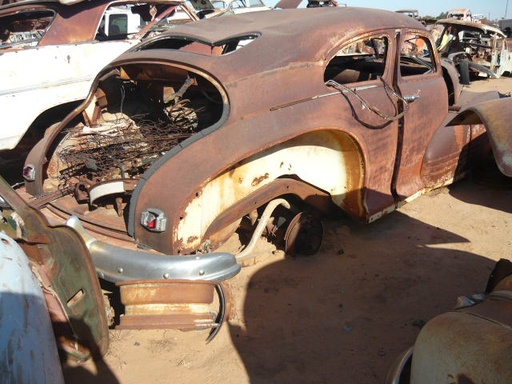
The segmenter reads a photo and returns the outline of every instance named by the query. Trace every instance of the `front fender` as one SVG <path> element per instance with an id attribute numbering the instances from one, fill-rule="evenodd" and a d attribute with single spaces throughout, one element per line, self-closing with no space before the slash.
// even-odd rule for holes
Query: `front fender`
<path id="1" fill-rule="evenodd" d="M 512 120 L 512 98 L 506 97 L 488 101 L 472 106 L 461 113 L 451 121 L 449 125 L 466 124 L 477 124 L 481 123 L 485 125 L 491 145 L 495 160 L 501 172 L 507 176 L 512 177 L 512 130 L 509 128 Z"/>

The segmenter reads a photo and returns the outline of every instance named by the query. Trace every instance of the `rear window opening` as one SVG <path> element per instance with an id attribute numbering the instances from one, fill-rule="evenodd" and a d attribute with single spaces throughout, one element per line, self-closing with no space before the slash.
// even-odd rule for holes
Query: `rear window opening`
<path id="1" fill-rule="evenodd" d="M 260 35 L 254 34 L 234 37 L 229 39 L 214 43 L 202 41 L 195 39 L 182 36 L 164 36 L 159 39 L 152 39 L 150 43 L 140 45 L 138 50 L 164 49 L 183 50 L 207 55 L 216 56 L 226 55 L 244 47 L 256 39 Z"/>
<path id="2" fill-rule="evenodd" d="M 34 10 L 18 12 L 14 14 L 6 16 L 0 19 L 0 49 L 15 47 L 18 48 L 37 46 L 49 27 L 56 15 L 53 10 L 45 9 L 40 10 Z"/>
<path id="3" fill-rule="evenodd" d="M 47 171 L 48 175 L 44 188 L 48 193 L 57 189 L 73 196 L 78 202 L 113 208 L 122 217 L 125 203 L 110 196 L 92 201 L 88 193 L 97 185 L 115 180 L 130 180 L 135 181 L 159 159 L 183 141 L 219 122 L 224 115 L 226 99 L 220 88 L 201 75 L 184 69 L 165 65 L 144 63 L 126 65 L 116 69 L 100 83 L 93 100 L 83 112 L 84 122 L 65 128 L 61 133 L 62 139 L 51 157 Z"/>

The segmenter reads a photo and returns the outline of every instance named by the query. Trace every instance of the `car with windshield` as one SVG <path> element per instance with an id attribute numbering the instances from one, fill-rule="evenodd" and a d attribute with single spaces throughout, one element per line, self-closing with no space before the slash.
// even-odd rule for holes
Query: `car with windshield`
<path id="1" fill-rule="evenodd" d="M 490 25 L 478 22 L 454 19 L 443 19 L 436 22 L 433 32 L 437 37 L 436 44 L 442 56 L 453 63 L 459 69 L 461 83 L 466 84 L 473 80 L 481 78 L 497 78 L 505 75 L 512 76 L 512 56 L 509 50 L 507 36 L 499 29 Z"/>

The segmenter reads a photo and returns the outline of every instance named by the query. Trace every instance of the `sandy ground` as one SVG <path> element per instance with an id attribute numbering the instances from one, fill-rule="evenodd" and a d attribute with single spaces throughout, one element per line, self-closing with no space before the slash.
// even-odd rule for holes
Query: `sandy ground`
<path id="1" fill-rule="evenodd" d="M 209 331 L 182 332 L 175 330 L 111 330 L 110 349 L 102 361 L 66 366 L 65 376 L 68 383 L 206 383 L 213 384 L 382 383 L 388 370 L 398 355 L 412 344 L 421 328 L 430 318 L 453 308 L 457 297 L 483 291 L 489 274 L 497 259 L 510 257 L 512 216 L 512 189 L 492 187 L 467 179 L 448 188 L 444 188 L 423 196 L 370 225 L 358 224 L 348 220 L 324 221 L 324 240 L 319 253 L 313 257 L 291 258 L 262 241 L 259 247 L 264 251 L 255 264 L 245 267 L 230 283 L 234 304 L 231 317 L 211 344 L 204 343 Z M 497 82 L 481 83 L 490 90 L 497 88 L 512 90 L 512 79 L 501 79 Z"/>
<path id="2" fill-rule="evenodd" d="M 469 179 L 423 196 L 370 225 L 357 224 L 348 220 L 329 221 L 324 223 L 325 237 L 320 251 L 316 256 L 301 258 L 284 257 L 282 252 L 268 252 L 253 265 L 244 268 L 230 283 L 235 303 L 230 320 L 210 344 L 206 344 L 207 331 L 184 332 L 173 330 L 112 330 L 110 349 L 103 361 L 70 366 L 64 371 L 68 382 L 137 383 L 238 383 L 382 383 L 395 358 L 413 342 L 423 324 L 433 317 L 452 308 L 457 297 L 483 291 L 489 274 L 496 260 L 510 256 L 512 216 L 512 189 L 489 188 Z"/>

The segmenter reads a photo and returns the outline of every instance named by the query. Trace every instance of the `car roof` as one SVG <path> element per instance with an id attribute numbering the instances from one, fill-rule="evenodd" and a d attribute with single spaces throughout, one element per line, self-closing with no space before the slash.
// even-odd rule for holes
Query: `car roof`
<path id="1" fill-rule="evenodd" d="M 425 27 L 419 22 L 411 17 L 393 12 L 366 8 L 334 7 L 309 8 L 265 11 L 247 13 L 197 21 L 175 27 L 171 31 L 149 39 L 133 48 L 116 59 L 111 66 L 127 61 L 168 59 L 207 70 L 226 81 L 242 78 L 287 67 L 306 66 L 316 66 L 325 60 L 330 59 L 334 49 L 338 49 L 340 44 L 369 32 L 402 28 L 426 31 Z M 158 42 L 167 39 L 180 39 L 201 41 L 212 45 L 238 37 L 259 36 L 244 47 L 226 55 L 214 56 L 175 49 L 166 49 Z M 225 68 L 236 68 L 235 72 Z"/>
<path id="2" fill-rule="evenodd" d="M 275 10 L 270 11 L 254 12 L 247 14 L 232 16 L 227 16 L 217 19 L 209 19 L 196 23 L 179 26 L 170 33 L 181 33 L 196 37 L 206 41 L 217 42 L 238 35 L 261 32 L 264 39 L 272 39 L 285 36 L 291 45 L 295 43 L 299 44 L 306 34 L 313 42 L 329 36 L 355 36 L 368 31 L 400 27 L 405 28 L 424 29 L 421 23 L 407 16 L 394 12 L 367 8 L 345 7 L 319 7 L 319 8 Z"/>
<path id="3" fill-rule="evenodd" d="M 456 19 L 449 18 L 445 19 L 438 20 L 436 24 L 447 25 L 453 25 L 460 26 L 464 28 L 478 30 L 482 31 L 485 33 L 491 32 L 499 35 L 505 38 L 505 36 L 501 30 L 492 26 L 483 23 L 460 20 Z"/>
<path id="4" fill-rule="evenodd" d="M 321 7 L 253 12 L 197 21 L 175 27 L 171 31 L 149 39 L 126 52 L 110 63 L 109 68 L 128 62 L 169 60 L 205 70 L 223 82 L 235 81 L 265 73 L 277 73 L 284 68 L 297 68 L 305 66 L 320 69 L 326 60 L 330 60 L 343 43 L 370 32 L 386 30 L 393 34 L 399 28 L 428 32 L 422 24 L 411 17 L 393 12 L 366 8 L 334 7 Z M 243 47 L 227 54 L 213 56 L 207 53 L 192 52 L 173 48 L 175 45 L 170 40 L 197 40 L 213 46 L 244 36 L 259 36 Z M 169 39 L 169 44 L 164 43 Z"/>

